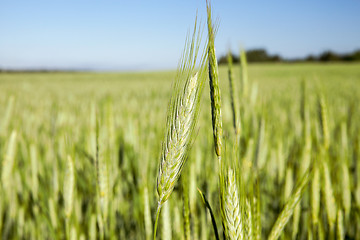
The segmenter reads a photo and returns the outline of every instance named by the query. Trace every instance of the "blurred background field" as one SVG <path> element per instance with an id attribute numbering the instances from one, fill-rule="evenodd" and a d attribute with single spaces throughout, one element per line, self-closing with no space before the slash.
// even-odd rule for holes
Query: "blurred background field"
<path id="1" fill-rule="evenodd" d="M 217 229 L 221 239 L 275 240 L 332 239 L 360 239 L 360 13 L 360 1 L 312 0 L 296 1 L 164 1 L 33 1 L 0 1 L 0 239 L 90 239 L 154 239 L 199 240 L 214 239 Z M 211 74 L 196 74 L 190 66 L 197 48 L 187 40 L 178 66 L 179 59 L 187 31 L 190 42 L 194 21 L 201 35 L 199 57 L 204 50 L 207 54 L 209 66 L 201 65 Z M 196 82 L 205 82 L 194 138 L 190 136 L 198 107 Z M 187 159 L 182 158 L 190 140 L 192 145 Z M 216 61 L 219 65 L 220 95 L 217 84 Z M 172 88 L 175 79 L 185 92 Z M 175 68 L 184 70 L 178 79 Z M 159 224 L 155 219 L 161 208 Z M 171 96 L 178 101 L 169 104 Z M 209 213 L 209 206 L 213 211 L 214 220 Z M 205 197 L 209 205 L 204 206 Z"/>
<path id="2" fill-rule="evenodd" d="M 3 239 L 64 239 L 66 230 L 66 219 L 64 211 L 63 186 L 68 154 L 73 159 L 75 168 L 75 184 L 73 210 L 70 220 L 70 236 L 74 239 L 98 239 L 102 228 L 97 207 L 95 156 L 96 148 L 94 141 L 97 120 L 99 124 L 99 157 L 108 165 L 109 185 L 109 207 L 104 230 L 108 239 L 144 239 L 151 235 L 156 207 L 156 179 L 161 147 L 165 129 L 167 108 L 175 72 L 163 72 L 113 73 L 90 72 L 58 73 L 0 73 L 0 155 L 2 159 L 2 184 L 0 190 L 0 231 Z M 360 64 L 333 63 L 329 64 L 312 63 L 280 64 L 249 64 L 249 92 L 240 100 L 242 125 L 241 144 L 241 157 L 251 162 L 255 155 L 261 121 L 264 129 L 260 181 L 263 236 L 267 236 L 284 203 L 285 175 L 296 183 L 298 170 L 302 160 L 303 142 L 301 112 L 301 87 L 304 80 L 306 88 L 306 98 L 311 123 L 312 159 L 319 158 L 318 147 L 321 138 L 318 115 L 317 94 L 321 92 L 327 104 L 330 144 L 329 156 L 331 179 L 337 206 L 344 211 L 344 232 L 349 239 L 358 239 L 360 235 L 360 185 L 359 146 L 360 113 L 357 108 L 360 98 Z M 184 175 L 188 176 L 191 217 L 191 230 L 193 239 L 213 239 L 211 221 L 204 208 L 196 189 L 198 187 L 204 191 L 213 207 L 219 228 L 221 226 L 219 207 L 217 162 L 213 148 L 209 92 L 209 87 L 207 82 L 203 94 L 196 138 L 185 166 Z M 183 239 L 182 189 L 178 184 L 168 203 L 172 207 L 163 210 L 158 233 L 162 239 L 171 236 L 175 239 Z M 222 65 L 219 70 L 223 108 L 224 139 L 231 138 L 232 124 L 227 67 Z M 297 224 L 297 239 L 307 239 L 311 231 L 309 193 L 305 194 L 301 209 L 301 218 Z M 343 195 L 343 174 L 336 169 L 346 163 L 349 180 L 351 206 L 346 205 Z M 240 95 L 240 67 L 234 66 L 236 92 Z M 287 227 L 282 239 L 291 239 L 295 226 L 294 220 Z M 320 215 L 324 232 L 328 231 L 327 227 L 326 211 L 321 208 Z M 287 175 L 289 169 L 293 169 L 292 177 Z M 323 194 L 320 201 L 325 201 Z"/>

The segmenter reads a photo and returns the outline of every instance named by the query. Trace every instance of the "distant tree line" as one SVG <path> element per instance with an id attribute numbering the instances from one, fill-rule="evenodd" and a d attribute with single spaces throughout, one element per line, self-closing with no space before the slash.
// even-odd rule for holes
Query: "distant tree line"
<path id="1" fill-rule="evenodd" d="M 0 73 L 62 73 L 66 72 L 70 73 L 83 72 L 91 71 L 86 69 L 82 70 L 73 70 L 63 69 L 65 70 L 59 69 L 11 69 L 1 68 L 0 66 Z"/>
<path id="2" fill-rule="evenodd" d="M 287 59 L 282 58 L 280 55 L 269 55 L 265 49 L 254 49 L 246 51 L 247 61 L 250 62 L 326 62 L 343 61 L 345 62 L 360 61 L 360 50 L 357 50 L 351 53 L 345 54 L 339 54 L 332 51 L 326 51 L 318 55 L 309 55 L 305 58 Z M 227 55 L 225 55 L 220 57 L 218 63 L 221 64 L 227 64 Z M 239 63 L 239 56 L 232 53 L 233 63 Z"/>

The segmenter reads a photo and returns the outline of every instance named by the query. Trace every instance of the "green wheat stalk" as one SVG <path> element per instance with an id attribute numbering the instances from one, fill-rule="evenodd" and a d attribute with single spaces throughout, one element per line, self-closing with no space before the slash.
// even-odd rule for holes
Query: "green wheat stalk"
<path id="1" fill-rule="evenodd" d="M 211 107 L 212 121 L 215 149 L 216 154 L 220 162 L 221 158 L 222 140 L 222 126 L 221 105 L 221 96 L 219 84 L 218 70 L 218 66 L 215 52 L 215 48 L 214 44 L 215 38 L 216 28 L 213 26 L 211 16 L 211 8 L 210 3 L 211 2 L 207 1 L 207 14 L 208 36 L 208 48 L 209 70 L 209 83 L 210 87 Z"/>
<path id="2" fill-rule="evenodd" d="M 292 194 L 289 198 L 282 211 L 278 217 L 274 225 L 273 226 L 268 238 L 269 240 L 273 240 L 278 239 L 288 221 L 292 215 L 297 204 L 299 203 L 302 196 L 310 179 L 310 176 L 312 172 L 310 169 L 304 174 L 304 176 Z"/>
<path id="3" fill-rule="evenodd" d="M 220 184 L 221 210 L 222 220 L 224 228 L 225 234 L 226 239 L 231 239 L 229 240 L 238 239 L 243 239 L 244 232 L 241 212 L 240 207 L 240 203 L 239 190 L 237 185 L 236 176 L 234 170 L 230 168 L 223 167 L 221 180 Z"/>

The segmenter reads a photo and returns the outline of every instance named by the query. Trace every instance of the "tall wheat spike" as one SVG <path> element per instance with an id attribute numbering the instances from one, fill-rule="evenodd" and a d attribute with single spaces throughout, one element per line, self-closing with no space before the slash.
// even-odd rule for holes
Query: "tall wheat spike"
<path id="1" fill-rule="evenodd" d="M 169 197 L 180 175 L 187 157 L 191 142 L 192 142 L 194 130 L 197 120 L 200 107 L 200 98 L 205 78 L 205 68 L 206 54 L 203 54 L 200 61 L 200 68 L 196 74 L 195 69 L 197 61 L 200 44 L 200 29 L 197 29 L 195 21 L 194 33 L 191 40 L 187 39 L 183 56 L 178 69 L 174 84 L 174 88 L 168 109 L 166 131 L 161 153 L 159 170 L 157 180 L 157 191 L 159 196 L 157 214 L 154 229 L 154 238 L 156 238 L 157 219 L 160 213 L 161 206 Z"/>
<path id="2" fill-rule="evenodd" d="M 230 168 L 226 169 L 222 169 L 222 173 L 220 185 L 222 222 L 223 223 L 225 234 L 226 239 L 243 239 L 244 232 L 242 219 L 240 207 L 240 202 L 239 193 L 236 181 L 236 177 L 234 171 Z"/>
<path id="3" fill-rule="evenodd" d="M 278 239 L 288 221 L 293 213 L 294 210 L 296 206 L 299 202 L 304 192 L 309 181 L 310 180 L 311 170 L 309 169 L 301 180 L 298 185 L 295 189 L 292 194 L 289 198 L 282 211 L 278 217 L 274 225 L 273 226 L 268 238 L 269 240 L 273 240 Z"/>
<path id="4" fill-rule="evenodd" d="M 210 3 L 211 2 L 207 1 L 207 14 L 208 36 L 208 47 L 209 69 L 209 82 L 210 88 L 211 106 L 212 122 L 214 139 L 215 147 L 215 151 L 220 161 L 221 160 L 222 142 L 222 126 L 221 103 L 221 96 L 219 84 L 218 70 L 218 66 L 215 51 L 215 47 L 214 45 L 216 29 L 214 28 L 211 17 L 211 8 Z"/>
<path id="5" fill-rule="evenodd" d="M 170 102 L 167 123 L 166 135 L 162 150 L 160 167 L 158 177 L 157 186 L 159 197 L 159 204 L 163 204 L 167 200 L 171 193 L 176 182 L 180 175 L 182 168 L 187 156 L 199 110 L 200 96 L 203 84 L 203 65 L 199 73 L 192 75 L 194 70 L 197 54 L 198 46 L 194 46 L 196 40 L 195 31 L 194 36 L 190 46 L 191 48 L 190 54 L 184 62 L 183 70 L 179 72 L 176 80 L 174 94 Z M 185 82 L 183 90 L 180 87 L 180 83 Z"/>

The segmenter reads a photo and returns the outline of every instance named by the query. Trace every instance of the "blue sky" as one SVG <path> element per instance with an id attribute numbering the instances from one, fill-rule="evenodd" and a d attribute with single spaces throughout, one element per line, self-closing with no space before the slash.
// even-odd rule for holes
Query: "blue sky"
<path id="1" fill-rule="evenodd" d="M 1 0 L 0 5 L 0 67 L 7 68 L 86 68 L 104 70 L 155 70 L 176 68 L 188 31 L 193 25 L 197 10 L 199 18 L 205 23 L 206 18 L 205 0 L 159 1 L 116 1 L 54 0 L 50 1 L 10 0 Z M 265 48 L 272 54 L 279 54 L 286 58 L 302 57 L 311 53 L 316 54 L 328 49 L 340 52 L 349 52 L 360 48 L 360 1 L 354 0 L 335 1 L 331 0 L 308 0 L 296 1 L 274 0 L 240 1 L 212 0 L 213 15 L 221 20 L 215 44 L 218 56 L 224 54 L 229 47 L 236 53 L 241 45 L 247 49 L 261 47 Z"/>

